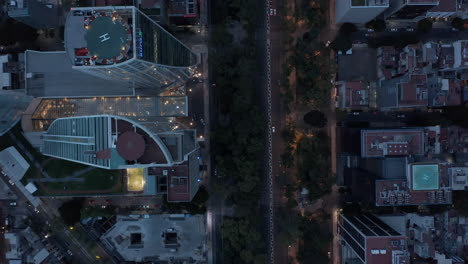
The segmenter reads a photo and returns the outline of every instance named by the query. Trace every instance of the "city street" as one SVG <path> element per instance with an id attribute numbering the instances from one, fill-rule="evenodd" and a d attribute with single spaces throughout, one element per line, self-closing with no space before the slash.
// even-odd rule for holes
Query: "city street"
<path id="1" fill-rule="evenodd" d="M 65 232 L 57 233 L 56 239 L 59 244 L 63 245 L 67 242 L 64 241 L 70 241 L 75 246 L 70 248 L 74 255 L 77 260 L 79 260 L 79 263 L 94 263 L 94 258 L 90 256 L 84 248 L 80 245 L 78 241 L 71 236 L 71 234 Z M 37 209 L 29 205 L 28 208 L 30 215 L 35 216 L 35 219 L 39 220 L 44 226 L 49 225 L 53 222 L 56 216 L 52 214 L 52 210 L 42 203 Z M 28 203 L 26 198 L 19 189 L 15 186 L 10 186 L 11 190 L 18 196 L 18 203 Z M 1 175 L 0 173 L 0 177 L 6 182 L 8 182 L 9 177 Z"/>
<path id="2" fill-rule="evenodd" d="M 422 41 L 451 41 L 468 38 L 468 31 L 454 31 L 450 28 L 445 27 L 443 28 L 434 28 L 428 33 L 424 33 L 418 32 L 416 28 L 411 32 L 406 28 L 398 28 L 398 32 L 392 32 L 390 27 L 388 25 L 386 30 L 382 32 L 370 32 L 366 29 L 360 30 L 352 34 L 353 41 L 359 41 L 365 43 L 369 40 L 375 40 L 376 42 L 390 38 L 394 38 L 403 37 L 413 38 Z"/>

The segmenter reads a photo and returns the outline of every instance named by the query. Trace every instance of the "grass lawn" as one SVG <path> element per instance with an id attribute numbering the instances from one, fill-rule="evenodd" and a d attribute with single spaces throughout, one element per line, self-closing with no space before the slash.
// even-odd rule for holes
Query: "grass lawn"
<path id="1" fill-rule="evenodd" d="M 88 168 L 89 166 L 74 162 L 72 162 L 64 160 L 57 159 L 48 160 L 45 166 L 44 169 L 51 177 L 56 178 L 61 178 L 70 176 L 75 172 Z"/>
<path id="2" fill-rule="evenodd" d="M 57 195 L 64 194 L 62 195 L 84 194 L 115 193 L 123 193 L 124 191 L 122 180 L 122 173 L 118 170 L 94 169 L 80 176 L 85 181 L 81 182 L 43 182 L 39 185 L 46 188 L 39 188 L 42 190 L 41 194 L 48 195 Z"/>

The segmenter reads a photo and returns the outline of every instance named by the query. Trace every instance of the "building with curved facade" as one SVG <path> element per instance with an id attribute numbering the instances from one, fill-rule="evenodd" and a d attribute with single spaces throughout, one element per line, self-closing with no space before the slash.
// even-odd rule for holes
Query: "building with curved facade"
<path id="1" fill-rule="evenodd" d="M 166 131 L 162 133 L 128 118 L 110 115 L 93 115 L 77 117 L 60 118 L 52 122 L 47 131 L 42 134 L 43 143 L 40 150 L 44 155 L 106 169 L 140 168 L 158 166 L 171 166 L 182 163 L 187 160 L 189 155 L 196 150 L 196 141 L 195 130 Z"/>
<path id="2" fill-rule="evenodd" d="M 111 7 L 97 7 L 73 8 L 68 15 L 65 28 L 65 47 L 73 68 L 104 79 L 135 83 L 135 87 L 144 88 L 160 88 L 160 95 L 175 94 L 178 87 L 182 86 L 190 77 L 193 69 L 197 62 L 197 57 L 190 49 L 150 18 L 133 6 L 113 6 Z"/>

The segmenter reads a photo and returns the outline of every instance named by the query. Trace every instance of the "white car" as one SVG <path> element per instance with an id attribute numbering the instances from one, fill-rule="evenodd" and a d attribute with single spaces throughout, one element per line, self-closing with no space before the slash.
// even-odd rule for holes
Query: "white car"
<path id="1" fill-rule="evenodd" d="M 11 180 L 9 180 L 9 182 L 11 185 L 15 185 L 13 181 Z"/>
<path id="2" fill-rule="evenodd" d="M 15 202 L 10 202 L 9 205 L 12 206 L 17 206 L 17 203 Z"/>
<path id="3" fill-rule="evenodd" d="M 406 30 L 406 31 L 411 32 L 415 31 L 414 30 L 414 28 L 412 28 L 408 27 Z"/>
<path id="4" fill-rule="evenodd" d="M 398 28 L 391 28 L 390 31 L 393 32 L 397 32 L 398 30 Z"/>
<path id="5" fill-rule="evenodd" d="M 272 126 L 271 130 L 272 128 L 272 133 L 275 133 L 276 130 L 274 126 Z"/>
<path id="6" fill-rule="evenodd" d="M 276 16 L 276 9 L 270 8 L 269 11 L 269 15 L 272 16 Z"/>
<path id="7" fill-rule="evenodd" d="M 374 32 L 374 29 L 371 29 L 371 28 L 366 31 L 370 32 Z"/>

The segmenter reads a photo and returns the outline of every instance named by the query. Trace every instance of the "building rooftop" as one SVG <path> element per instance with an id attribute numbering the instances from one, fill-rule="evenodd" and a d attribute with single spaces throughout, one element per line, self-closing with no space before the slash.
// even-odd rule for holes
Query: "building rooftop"
<path id="1" fill-rule="evenodd" d="M 439 166 L 436 162 L 436 164 L 409 164 L 409 170 L 411 174 L 411 188 L 413 191 L 432 190 L 439 190 Z"/>
<path id="2" fill-rule="evenodd" d="M 25 187 L 21 182 L 21 180 L 30 167 L 29 163 L 28 163 L 16 149 L 15 147 L 8 147 L 0 152 L 0 166 L 1 172 L 11 180 L 34 207 L 38 207 L 42 201 L 38 198 L 33 196 Z"/>
<path id="3" fill-rule="evenodd" d="M 110 115 L 91 115 L 84 116 L 61 118 L 57 119 L 51 123 L 47 131 L 42 136 L 43 144 L 40 151 L 45 155 L 68 160 L 107 169 L 121 169 L 129 167 L 135 164 L 145 167 L 160 165 L 171 165 L 183 162 L 188 159 L 187 155 L 197 149 L 194 129 L 183 129 L 164 130 L 155 122 L 151 122 L 149 127 L 146 122 L 140 122 L 123 117 Z"/>
<path id="4" fill-rule="evenodd" d="M 451 189 L 446 189 L 435 191 L 411 191 L 405 178 L 398 180 L 376 180 L 376 206 L 394 206 L 417 205 L 446 204 L 452 204 L 452 193 Z"/>
<path id="5" fill-rule="evenodd" d="M 132 261 L 141 262 L 155 260 L 163 261 L 176 260 L 184 260 L 193 259 L 197 263 L 203 263 L 206 259 L 206 231 L 205 219 L 203 215 L 152 215 L 138 216 L 117 216 L 117 221 L 114 226 L 107 231 L 101 238 L 114 247 L 117 252 L 127 261 Z"/>
<path id="6" fill-rule="evenodd" d="M 438 5 L 439 4 L 439 0 L 406 0 L 406 3 L 409 4 L 414 4 L 418 5 L 423 4 Z M 442 0 L 444 1 L 446 0 Z"/>
<path id="7" fill-rule="evenodd" d="M 456 12 L 457 10 L 458 1 L 456 0 L 444 0 L 440 1 L 437 2 L 439 2 L 438 5 L 429 10 L 428 12 Z"/>
<path id="8" fill-rule="evenodd" d="M 66 52 L 39 52 L 29 50 L 25 52 L 26 93 L 35 97 L 60 97 L 77 96 L 81 97 L 86 96 L 103 96 L 134 95 L 134 87 L 132 82 L 127 82 L 111 80 L 107 80 L 79 71 L 72 69 L 72 64 L 67 56 Z"/>
<path id="9" fill-rule="evenodd" d="M 465 190 L 465 189 L 468 185 L 468 167 L 453 167 L 448 169 L 448 173 L 450 178 L 450 184 L 453 190 Z"/>
<path id="10" fill-rule="evenodd" d="M 361 157 L 368 158 L 373 157 L 396 156 L 419 155 L 424 155 L 424 133 L 423 129 L 388 129 L 384 130 L 361 130 Z"/>
<path id="11" fill-rule="evenodd" d="M 72 8 L 66 20 L 65 31 L 65 40 L 67 53 L 73 65 L 78 66 L 111 65 L 123 62 L 134 57 L 134 51 L 132 35 L 132 18 L 135 10 L 130 7 L 119 7 L 112 8 L 108 7 L 90 9 Z"/>
<path id="12" fill-rule="evenodd" d="M 198 153 L 192 153 L 189 157 L 188 161 L 176 166 L 170 167 L 153 167 L 148 169 L 148 174 L 157 177 L 167 177 L 167 201 L 172 202 L 187 202 L 192 200 L 199 188 L 201 175 L 200 170 L 201 161 Z"/>
<path id="13" fill-rule="evenodd" d="M 365 107 L 369 105 L 369 92 L 368 83 L 361 81 L 349 81 L 347 82 L 338 82 L 337 86 L 337 90 L 339 98 L 339 104 L 341 108 L 350 107 Z"/>
<path id="14" fill-rule="evenodd" d="M 389 4 L 389 0 L 351 0 L 351 7 L 372 7 L 377 6 L 379 7 L 384 6 L 388 6 Z"/>
<path id="15" fill-rule="evenodd" d="M 414 163 L 408 165 L 406 179 L 400 179 L 378 180 L 375 183 L 376 194 L 375 198 L 377 206 L 393 206 L 416 205 L 445 204 L 452 204 L 452 189 L 450 185 L 449 169 L 454 165 L 450 163 Z"/>
<path id="16" fill-rule="evenodd" d="M 468 40 L 459 40 L 454 42 L 453 41 L 454 53 L 454 65 L 453 65 L 455 68 L 464 67 L 468 66 Z"/>
<path id="17" fill-rule="evenodd" d="M 0 90 L 0 105 L 2 106 L 0 109 L 0 136 L 1 136 L 8 132 L 13 126 L 19 122 L 24 111 L 25 111 L 32 100 L 33 97 L 27 96 L 23 93 L 7 90 Z"/>
<path id="18" fill-rule="evenodd" d="M 139 10 L 132 6 L 108 6 L 106 7 L 87 7 L 73 8 L 67 18 L 65 29 L 65 41 L 66 51 L 72 64 L 79 68 L 86 68 L 93 66 L 112 67 L 132 59 L 138 59 L 160 65 L 179 67 L 189 67 L 197 64 L 197 58 L 188 48 L 168 32 Z"/>
<path id="19" fill-rule="evenodd" d="M 352 49 L 352 54 L 338 55 L 338 67 L 337 80 L 342 81 L 354 81 L 358 80 L 369 81 L 375 81 L 377 78 L 377 53 L 375 49 L 354 47 Z M 356 61 L 365 61 L 368 63 L 362 63 L 356 64 Z"/>
<path id="20" fill-rule="evenodd" d="M 371 214 L 363 214 L 365 215 L 344 216 L 340 214 L 338 219 L 339 229 L 339 234 L 349 247 L 350 246 L 359 258 L 365 263 L 395 263 L 409 263 L 409 255 L 407 251 L 407 237 L 403 234 L 401 234 L 385 223 L 377 217 Z M 400 259 L 397 262 L 391 261 L 396 259 Z M 343 256 L 343 257 L 346 262 L 346 256 Z"/>
<path id="21" fill-rule="evenodd" d="M 181 126 L 174 117 L 183 117 L 188 115 L 188 105 L 186 96 L 175 97 L 137 96 L 126 96 L 124 97 L 83 97 L 61 98 L 35 98 L 30 108 L 23 118 L 23 130 L 28 131 L 41 131 L 46 130 L 52 121 L 58 118 L 77 116 L 83 116 L 101 114 L 107 114 L 123 116 L 133 119 L 140 122 L 145 121 L 151 122 L 157 121 L 162 125 L 161 129 L 166 129 L 171 130 L 176 126 Z M 158 120 L 153 120 L 157 117 L 165 117 Z M 31 128 L 26 129 L 26 125 Z"/>
<path id="22" fill-rule="evenodd" d="M 110 169 L 116 169 L 134 162 L 162 164 L 167 164 L 171 158 L 164 144 L 139 125 L 129 120 L 114 116 L 103 115 L 101 116 L 92 116 L 63 118 L 55 120 L 50 126 L 47 132 L 43 137 L 44 141 L 44 145 L 41 150 L 44 155 L 60 158 L 98 167 Z M 137 137 L 144 137 L 146 147 L 143 154 L 136 160 L 125 160 L 125 158 L 134 157 L 131 153 L 121 152 L 129 149 L 127 148 L 117 148 L 119 140 L 123 135 L 121 145 L 125 145 L 125 133 L 130 131 L 140 136 Z M 151 146 L 151 150 L 147 148 Z"/>

